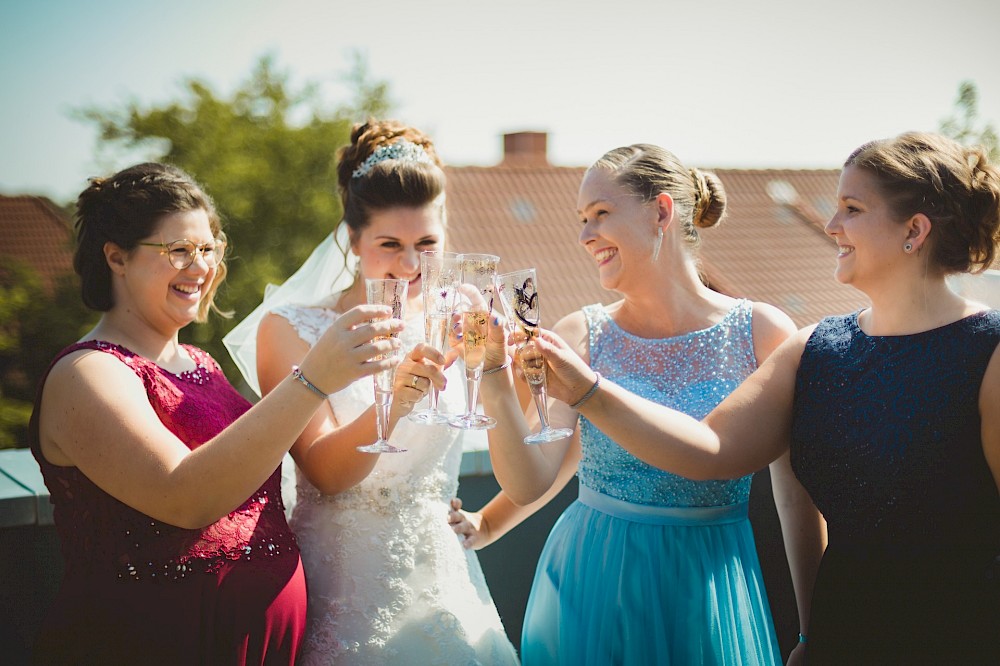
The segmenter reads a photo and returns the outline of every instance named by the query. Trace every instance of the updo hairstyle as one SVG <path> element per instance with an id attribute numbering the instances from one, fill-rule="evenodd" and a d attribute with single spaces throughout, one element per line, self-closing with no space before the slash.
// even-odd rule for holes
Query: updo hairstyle
<path id="1" fill-rule="evenodd" d="M 397 207 L 423 207 L 441 199 L 441 218 L 444 223 L 444 205 L 442 196 L 445 190 L 445 177 L 441 162 L 429 137 L 420 131 L 393 120 L 371 120 L 355 125 L 351 133 L 351 143 L 340 151 L 338 158 L 338 183 L 344 211 L 344 221 L 348 226 L 352 240 L 369 225 L 372 212 Z M 379 161 L 359 175 L 354 174 L 378 148 L 394 145 L 403 139 L 421 148 L 428 158 L 425 162 L 409 159 L 386 159 Z"/>
<path id="2" fill-rule="evenodd" d="M 611 150 L 594 163 L 589 169 L 602 169 L 612 173 L 615 182 L 627 189 L 646 203 L 653 202 L 660 193 L 667 193 L 673 198 L 675 214 L 681 222 L 685 240 L 695 249 L 701 243 L 697 228 L 708 228 L 719 224 L 724 216 L 726 207 L 726 196 L 722 183 L 715 174 L 694 168 L 690 169 L 683 166 L 675 155 L 665 149 L 649 144 L 634 144 Z"/>
<path id="3" fill-rule="evenodd" d="M 983 271 L 995 261 L 1000 235 L 1000 171 L 990 163 L 982 147 L 966 147 L 946 137 L 934 134 L 910 132 L 894 138 L 870 142 L 854 151 L 843 165 L 864 169 L 875 177 L 877 187 L 901 222 L 920 212 L 930 219 L 932 226 L 928 239 L 929 264 L 945 274 Z"/>
<path id="4" fill-rule="evenodd" d="M 74 255 L 74 268 L 81 278 L 82 300 L 87 307 L 102 312 L 110 311 L 114 305 L 111 271 L 104 253 L 105 243 L 112 242 L 128 253 L 135 249 L 139 242 L 155 233 L 163 217 L 172 213 L 205 210 L 214 237 L 225 240 L 214 202 L 188 174 L 174 166 L 158 163 L 143 163 L 125 169 L 108 178 L 92 177 L 89 185 L 78 197 L 75 218 L 77 248 Z M 224 259 L 218 262 L 212 283 L 205 289 L 199 305 L 196 321 L 204 322 L 210 309 L 218 310 L 214 304 L 214 297 L 227 272 Z"/>

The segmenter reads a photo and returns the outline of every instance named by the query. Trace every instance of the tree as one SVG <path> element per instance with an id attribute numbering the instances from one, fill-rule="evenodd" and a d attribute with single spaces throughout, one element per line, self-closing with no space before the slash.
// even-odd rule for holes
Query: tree
<path id="1" fill-rule="evenodd" d="M 61 349 L 79 338 L 96 323 L 98 315 L 82 305 L 75 273 L 61 276 L 49 292 L 45 289 L 37 272 L 22 262 L 0 256 L 0 449 L 27 445 L 27 430 L 37 384 L 52 358 Z"/>
<path id="2" fill-rule="evenodd" d="M 996 130 L 990 122 L 979 128 L 978 91 L 975 84 L 971 81 L 964 81 L 960 84 L 958 97 L 955 104 L 957 114 L 941 122 L 940 129 L 941 133 L 966 145 L 981 145 L 988 154 L 991 162 L 995 163 L 1000 162 L 1000 140 Z"/>
<path id="3" fill-rule="evenodd" d="M 99 127 L 101 144 L 122 149 L 145 148 L 158 161 L 172 163 L 188 172 L 201 183 L 216 202 L 230 240 L 229 275 L 216 300 L 221 308 L 236 313 L 233 321 L 212 316 L 207 324 L 186 327 L 181 338 L 208 350 L 218 360 L 235 384 L 240 376 L 221 343 L 222 335 L 260 303 L 266 283 L 281 283 L 298 267 L 315 245 L 333 229 L 342 212 L 336 186 L 336 152 L 348 141 L 351 124 L 370 116 L 384 116 L 390 108 L 387 83 L 370 80 L 364 59 L 355 53 L 352 70 L 346 78 L 356 98 L 328 112 L 322 108 L 314 83 L 293 91 L 287 73 L 277 71 L 271 56 L 260 59 L 249 78 L 228 98 L 222 98 L 197 78 L 186 80 L 184 98 L 158 107 L 144 108 L 132 101 L 121 110 L 83 109 L 77 115 Z"/>

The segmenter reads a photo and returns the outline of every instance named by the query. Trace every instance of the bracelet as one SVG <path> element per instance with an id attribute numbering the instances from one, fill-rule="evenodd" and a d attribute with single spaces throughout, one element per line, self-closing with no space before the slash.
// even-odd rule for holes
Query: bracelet
<path id="1" fill-rule="evenodd" d="M 483 370 L 482 375 L 489 375 L 504 370 L 510 366 L 511 362 L 511 358 L 508 354 L 502 364 L 491 369 Z"/>
<path id="2" fill-rule="evenodd" d="M 595 371 L 596 378 L 593 384 L 580 400 L 573 404 L 569 405 L 572 409 L 578 409 L 594 395 L 598 389 L 602 379 L 601 373 Z"/>
<path id="3" fill-rule="evenodd" d="M 808 642 L 808 638 L 806 634 L 799 633 L 798 636 L 798 642 L 802 644 L 806 644 Z"/>
<path id="4" fill-rule="evenodd" d="M 297 381 L 301 383 L 314 393 L 325 399 L 330 395 L 324 392 L 306 378 L 299 367 L 300 366 L 294 365 L 292 367 L 292 377 Z"/>

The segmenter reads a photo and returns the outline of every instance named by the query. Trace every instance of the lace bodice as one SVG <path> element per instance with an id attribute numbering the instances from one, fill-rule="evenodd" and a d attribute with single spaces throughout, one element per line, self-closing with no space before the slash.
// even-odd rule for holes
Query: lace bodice
<path id="1" fill-rule="evenodd" d="M 50 465 L 37 447 L 37 423 L 33 421 L 32 449 L 41 468 L 54 508 L 54 516 L 68 570 L 135 581 L 180 580 L 195 572 L 216 572 L 224 561 L 249 560 L 296 552 L 296 544 L 284 518 L 279 488 L 280 471 L 276 470 L 261 488 L 231 513 L 203 529 L 182 529 L 154 519 L 122 503 L 96 486 L 77 468 Z M 176 375 L 118 345 L 100 341 L 89 341 L 69 346 L 54 360 L 79 349 L 94 349 L 113 355 L 135 372 L 143 382 L 151 404 L 165 426 L 192 450 L 213 438 L 251 406 L 229 383 L 215 361 L 201 349 L 183 346 L 198 367 Z"/>
<path id="2" fill-rule="evenodd" d="M 666 339 L 646 339 L 635 336 L 620 328 L 600 304 L 583 308 L 588 327 L 591 366 L 605 377 L 631 392 L 699 419 L 706 415 L 757 368 L 752 333 L 752 303 L 742 299 L 727 313 L 722 321 L 709 328 Z M 752 476 L 734 480 L 693 481 L 656 468 L 640 460 L 622 448 L 581 415 L 582 458 L 579 467 L 580 482 L 593 490 L 632 503 L 662 506 L 720 506 L 744 502 L 748 499 Z"/>
<path id="3" fill-rule="evenodd" d="M 357 485 L 334 496 L 321 494 L 299 471 L 297 485 L 297 502 L 290 522 L 299 539 L 310 590 L 309 620 L 302 664 L 513 664 L 517 657 L 503 630 L 474 552 L 463 550 L 446 522 L 447 502 L 457 493 L 462 451 L 461 432 L 446 425 L 426 426 L 402 418 L 391 435 L 390 442 L 408 450 L 404 453 L 381 454 L 372 472 Z M 313 345 L 339 315 L 333 310 L 315 307 L 284 306 L 273 311 L 290 321 L 304 341 Z M 339 423 L 347 423 L 358 417 L 374 403 L 373 381 L 369 376 L 328 398 Z M 463 374 L 457 362 L 447 371 L 448 387 L 440 396 L 439 406 L 445 413 L 461 413 L 465 403 Z M 420 316 L 409 319 L 400 337 L 405 351 L 424 339 Z"/>

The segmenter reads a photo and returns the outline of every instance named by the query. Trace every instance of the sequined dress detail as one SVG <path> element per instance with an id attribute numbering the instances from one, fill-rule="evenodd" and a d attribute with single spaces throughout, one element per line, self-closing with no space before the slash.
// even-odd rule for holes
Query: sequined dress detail
<path id="1" fill-rule="evenodd" d="M 858 313 L 824 319 L 810 336 L 802 355 L 796 382 L 791 459 L 795 473 L 827 520 L 829 539 L 813 594 L 808 654 L 809 664 L 1000 664 L 1000 496 L 983 453 L 979 395 L 986 368 L 1000 340 L 1000 313 L 990 310 L 920 334 L 870 337 L 859 328 Z"/>
<path id="2" fill-rule="evenodd" d="M 256 492 L 231 513 L 203 529 L 184 529 L 159 521 L 129 507 L 99 488 L 77 468 L 51 465 L 40 452 L 38 432 L 42 379 L 30 428 L 31 449 L 40 466 L 50 497 L 65 564 L 64 580 L 42 628 L 34 653 L 37 663 L 87 664 L 262 664 L 294 664 L 305 629 L 306 587 L 298 549 L 284 516 L 279 487 L 280 467 Z M 165 426 L 192 450 L 216 436 L 251 406 L 228 382 L 217 364 L 205 351 L 183 345 L 197 368 L 176 375 L 120 346 L 100 341 L 88 341 L 65 348 L 51 363 L 74 351 L 89 349 L 111 354 L 135 372 L 145 386 L 148 400 Z"/>
<path id="3" fill-rule="evenodd" d="M 524 623 L 521 658 L 527 666 L 545 664 L 772 665 L 781 662 L 747 511 L 752 476 L 736 480 L 694 481 L 654 468 L 627 452 L 582 416 L 580 422 L 582 457 L 579 467 L 580 496 L 555 523 L 539 561 Z M 752 304 L 742 299 L 713 327 L 666 339 L 643 339 L 622 330 L 600 304 L 583 308 L 588 327 L 591 366 L 607 379 L 640 396 L 701 419 L 756 368 L 752 334 Z"/>
<path id="4" fill-rule="evenodd" d="M 299 540 L 309 588 L 309 613 L 302 665 L 344 664 L 381 666 L 392 664 L 491 665 L 517 664 L 517 655 L 504 630 L 474 551 L 463 549 L 446 520 L 449 500 L 457 494 L 462 452 L 460 431 L 448 426 L 428 426 L 401 419 L 389 439 L 393 445 L 408 449 L 405 453 L 381 454 L 372 472 L 359 484 L 334 496 L 322 494 L 297 470 L 297 499 L 290 522 Z M 340 314 L 327 308 L 286 306 L 273 311 L 289 321 L 304 341 L 312 346 Z M 329 397 L 337 423 L 350 423 L 374 403 L 373 380 L 368 376 Z M 447 413 L 459 413 L 464 405 L 464 380 L 456 363 L 448 372 L 448 388 L 440 394 L 440 408 Z M 423 323 L 420 317 L 410 319 L 400 337 L 406 351 L 423 340 Z"/>

